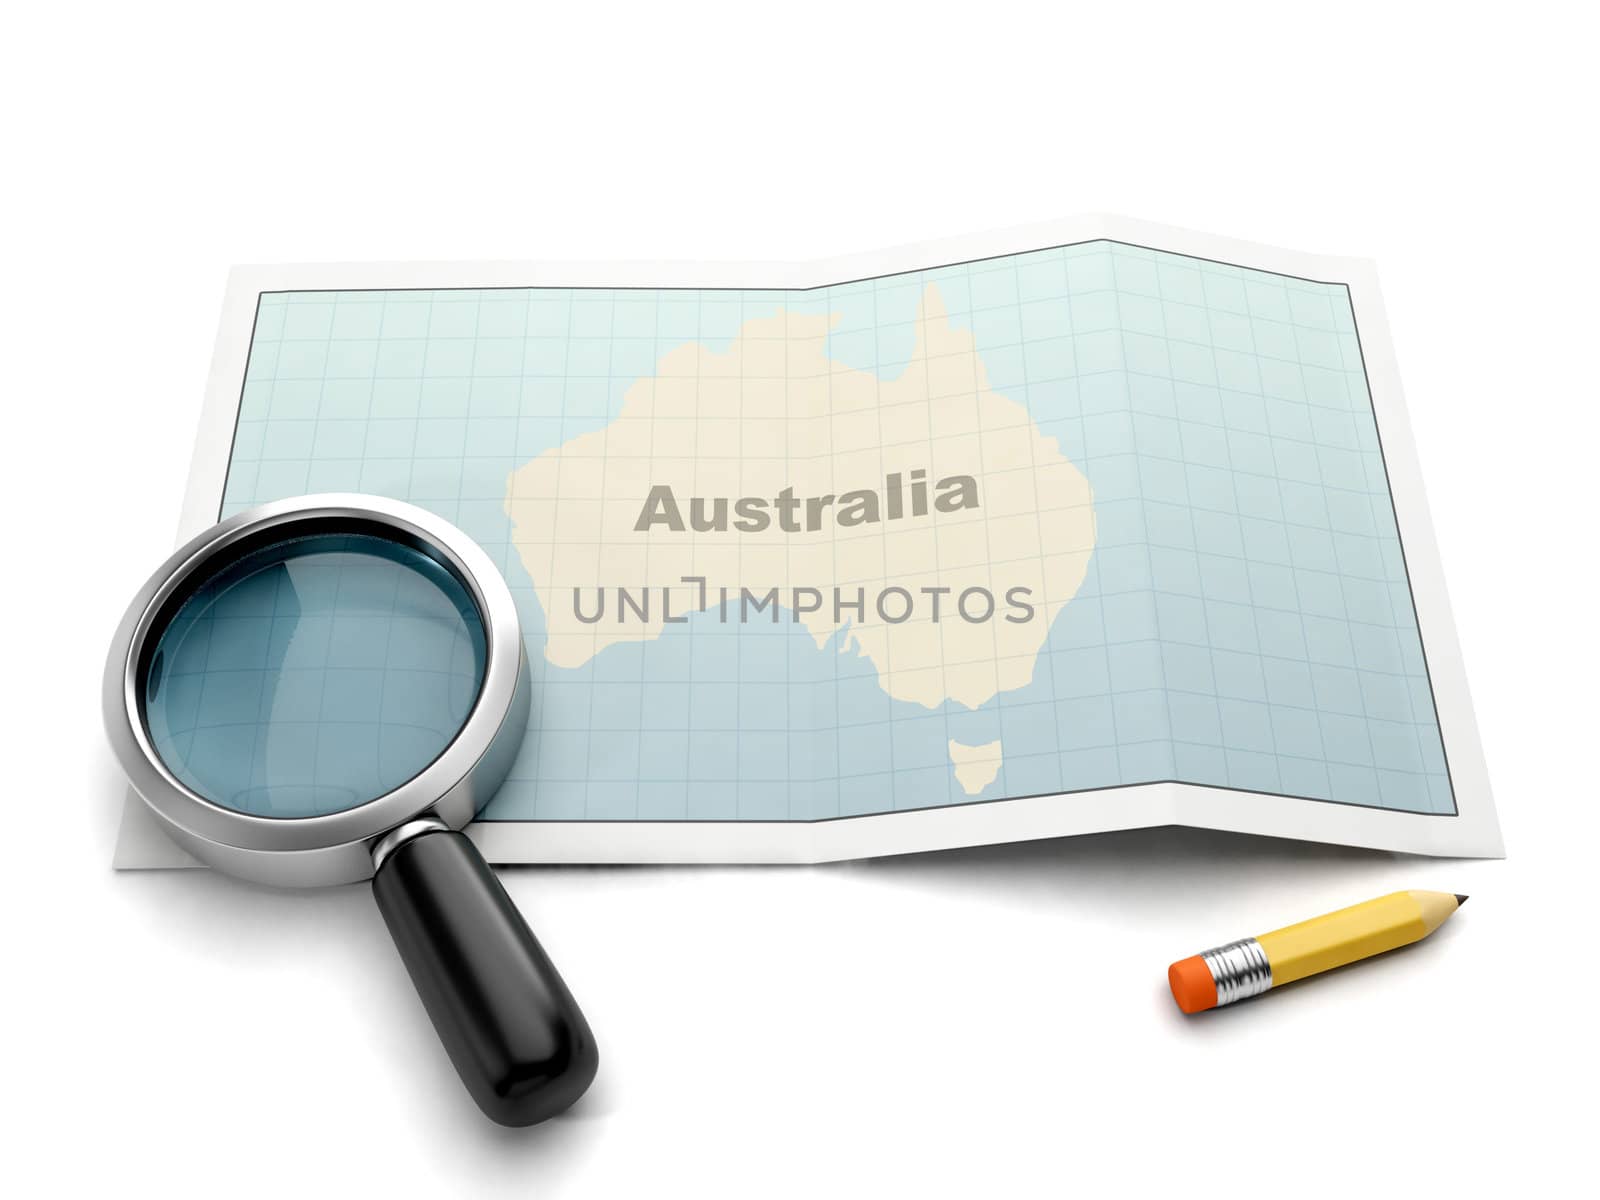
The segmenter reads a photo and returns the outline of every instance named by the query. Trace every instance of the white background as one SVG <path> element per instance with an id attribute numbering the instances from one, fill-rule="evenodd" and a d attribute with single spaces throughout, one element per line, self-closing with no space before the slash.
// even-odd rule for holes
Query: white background
<path id="1" fill-rule="evenodd" d="M 1594 28 L 1530 3 L 1497 12 L 1341 5 L 1017 7 L 992 1 L 949 8 L 823 4 L 479 9 L 471 4 L 35 5 L 7 16 L 1 60 L 0 377 L 5 522 L 3 739 L 10 795 L 4 890 L 0 1172 L 11 1194 L 717 1196 L 1114 1194 L 1172 1185 L 1194 1194 L 1490 1192 L 1587 1176 L 1596 1057 L 1589 883 L 1596 852 L 1594 524 L 1600 257 L 1596 242 Z M 226 269 L 232 262 L 361 259 L 808 259 L 1100 209 L 1318 252 L 1377 258 L 1509 853 L 1505 862 L 1444 862 L 1182 831 L 1158 831 L 819 868 L 508 870 L 503 876 L 588 1011 L 602 1044 L 602 1075 L 576 1110 L 531 1132 L 489 1127 L 461 1093 L 364 890 L 282 895 L 201 873 L 114 874 L 108 867 L 121 795 L 96 711 L 102 653 L 127 596 L 171 547 Z M 1434 939 L 1407 952 L 1207 1018 L 1182 1020 L 1163 985 L 1172 957 L 1408 885 L 1471 892 L 1473 902 Z"/>

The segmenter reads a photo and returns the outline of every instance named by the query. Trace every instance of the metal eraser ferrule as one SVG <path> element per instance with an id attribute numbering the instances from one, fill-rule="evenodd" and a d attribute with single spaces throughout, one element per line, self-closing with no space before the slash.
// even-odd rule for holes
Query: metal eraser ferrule
<path id="1" fill-rule="evenodd" d="M 1257 939 L 1252 937 L 1237 941 L 1203 952 L 1200 956 L 1208 968 L 1214 980 L 1218 1007 L 1258 995 L 1272 987 L 1271 966 L 1263 949 Z"/>

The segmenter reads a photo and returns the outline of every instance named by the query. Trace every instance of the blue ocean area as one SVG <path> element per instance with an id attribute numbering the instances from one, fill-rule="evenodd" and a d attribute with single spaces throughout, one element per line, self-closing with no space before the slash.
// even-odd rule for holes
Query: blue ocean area
<path id="1" fill-rule="evenodd" d="M 501 566 L 518 600 L 535 683 L 531 728 L 511 777 L 484 815 L 489 820 L 813 820 L 1172 780 L 1419 813 L 1453 813 L 1454 803 L 1351 303 L 1346 288 L 1102 240 L 801 291 L 602 289 L 268 293 L 261 298 L 222 512 L 313 490 L 367 491 L 413 501 L 462 526 Z M 1082 588 L 1054 619 L 1029 682 L 973 709 L 949 700 L 934 709 L 892 698 L 845 628 L 820 647 L 789 612 L 740 623 L 706 610 L 648 640 L 610 644 L 578 669 L 555 668 L 543 657 L 547 620 L 513 545 L 504 503 L 508 476 L 525 463 L 615 419 L 630 386 L 685 342 L 725 350 L 749 321 L 785 311 L 832 315 L 828 357 L 889 381 L 907 369 L 930 288 L 955 328 L 971 333 L 990 388 L 1014 400 L 1092 484 L 1098 537 Z M 950 744 L 1001 746 L 995 780 L 970 796 L 952 772 Z"/>

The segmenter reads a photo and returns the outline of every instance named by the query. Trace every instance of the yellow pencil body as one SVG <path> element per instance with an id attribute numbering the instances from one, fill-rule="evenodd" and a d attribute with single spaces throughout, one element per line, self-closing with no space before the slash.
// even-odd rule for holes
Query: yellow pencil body
<path id="1" fill-rule="evenodd" d="M 1257 937 L 1270 965 L 1273 987 L 1288 983 L 1419 941 L 1435 930 L 1460 904 L 1453 894 L 1414 890 L 1397 892 L 1307 920 Z"/>
<path id="2" fill-rule="evenodd" d="M 1397 892 L 1255 937 L 1232 943 L 1174 963 L 1169 969 L 1169 983 L 1181 1009 L 1190 1013 L 1231 1003 L 1276 987 L 1404 946 L 1428 936 L 1453 914 L 1466 897 L 1448 893 L 1414 890 Z"/>

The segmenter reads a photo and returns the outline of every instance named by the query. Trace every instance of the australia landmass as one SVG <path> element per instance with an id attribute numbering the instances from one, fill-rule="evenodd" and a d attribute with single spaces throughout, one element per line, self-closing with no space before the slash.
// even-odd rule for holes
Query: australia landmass
<path id="1" fill-rule="evenodd" d="M 515 546 L 547 617 L 546 659 L 558 667 L 579 667 L 614 643 L 653 639 L 688 612 L 727 605 L 727 595 L 775 595 L 821 650 L 842 633 L 841 649 L 867 658 L 889 696 L 932 709 L 950 701 L 973 709 L 1032 680 L 1051 622 L 1081 587 L 1096 540 L 1091 484 L 1052 438 L 1042 435 L 1021 403 L 993 389 L 971 333 L 951 325 L 936 284 L 921 296 L 911 361 L 889 379 L 828 358 L 827 341 L 837 316 L 785 311 L 746 322 L 725 350 L 688 342 L 661 357 L 654 374 L 631 384 L 615 420 L 538 456 L 510 474 L 505 502 Z M 952 763 L 967 791 L 980 790 L 1000 769 L 1000 744 L 984 745 L 981 766 L 952 741 Z M 657 593 L 658 604 L 598 616 L 579 597 L 617 591 Z M 995 608 L 980 621 L 955 601 L 983 592 Z M 922 603 L 883 609 L 872 601 L 888 592 L 917 596 Z"/>

